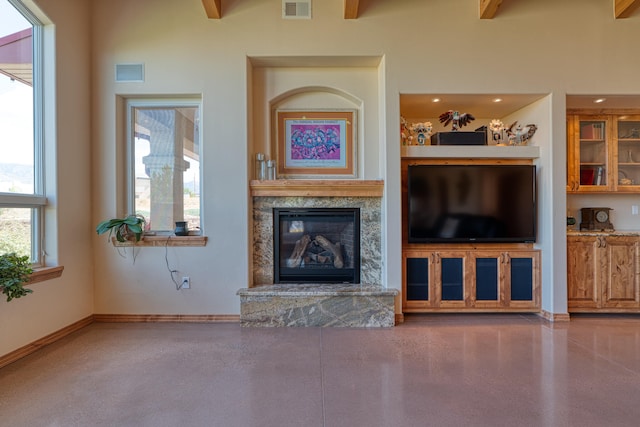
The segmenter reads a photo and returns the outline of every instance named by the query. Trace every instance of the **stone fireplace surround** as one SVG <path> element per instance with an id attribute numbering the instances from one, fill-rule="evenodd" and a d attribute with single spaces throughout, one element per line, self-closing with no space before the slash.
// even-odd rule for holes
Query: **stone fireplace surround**
<path id="1" fill-rule="evenodd" d="M 383 181 L 343 180 L 277 180 L 273 181 L 251 181 L 251 192 L 253 203 L 253 286 L 238 291 L 241 301 L 241 325 L 246 326 L 337 326 L 360 327 L 389 327 L 395 325 L 394 302 L 398 290 L 384 288 L 382 284 L 381 219 Z M 282 207 L 323 208 L 343 207 L 360 208 L 361 279 L 359 284 L 274 284 L 273 269 L 273 209 Z"/>

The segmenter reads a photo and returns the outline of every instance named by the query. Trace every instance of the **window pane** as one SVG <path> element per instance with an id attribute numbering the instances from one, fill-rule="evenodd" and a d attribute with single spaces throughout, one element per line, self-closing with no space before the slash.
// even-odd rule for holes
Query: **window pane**
<path id="1" fill-rule="evenodd" d="M 34 137 L 33 126 L 34 122 L 33 109 L 33 72 L 32 25 L 6 0 L 0 0 L 0 192 L 25 193 L 34 193 Z"/>
<path id="2" fill-rule="evenodd" d="M 32 242 L 31 238 L 33 229 L 32 224 L 32 208 L 0 208 L 0 254 L 14 252 L 20 255 L 26 255 L 32 258 Z"/>
<path id="3" fill-rule="evenodd" d="M 133 107 L 134 138 L 134 211 L 146 216 L 151 231 L 174 231 L 176 221 L 187 221 L 189 230 L 200 229 L 200 153 L 199 130 L 199 106 L 180 106 L 148 107 Z"/>

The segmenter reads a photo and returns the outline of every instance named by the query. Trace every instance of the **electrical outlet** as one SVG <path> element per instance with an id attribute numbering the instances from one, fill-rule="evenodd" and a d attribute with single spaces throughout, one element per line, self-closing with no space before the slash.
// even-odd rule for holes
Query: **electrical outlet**
<path id="1" fill-rule="evenodd" d="M 185 276 L 183 277 L 182 278 L 182 282 L 181 289 L 190 289 L 190 277 L 186 276 Z"/>
<path id="2" fill-rule="evenodd" d="M 638 205 L 632 205 L 631 207 L 632 215 L 638 215 Z"/>

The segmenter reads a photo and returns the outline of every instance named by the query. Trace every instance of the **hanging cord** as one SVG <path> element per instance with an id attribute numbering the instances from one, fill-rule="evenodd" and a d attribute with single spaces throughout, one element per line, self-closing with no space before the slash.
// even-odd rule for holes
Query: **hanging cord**
<path id="1" fill-rule="evenodd" d="M 169 235 L 165 243 L 165 260 L 166 266 L 170 274 L 171 279 L 174 284 L 175 284 L 176 288 L 176 290 L 181 290 L 183 285 L 176 280 L 175 274 L 179 272 L 177 271 L 179 270 L 173 269 L 169 266 L 168 253 L 168 244 L 171 237 Z"/>
<path id="2" fill-rule="evenodd" d="M 132 248 L 132 252 L 133 264 L 135 264 L 138 253 L 139 255 L 140 249 L 136 254 L 136 241 L 134 241 Z"/>
<path id="3" fill-rule="evenodd" d="M 122 258 L 126 258 L 127 256 L 127 246 L 118 247 L 116 244 L 116 248 L 118 255 L 122 257 Z M 135 264 L 136 258 L 139 252 L 139 250 L 137 254 L 136 251 L 136 246 L 135 241 L 131 247 L 130 245 L 132 252 L 132 264 Z"/>

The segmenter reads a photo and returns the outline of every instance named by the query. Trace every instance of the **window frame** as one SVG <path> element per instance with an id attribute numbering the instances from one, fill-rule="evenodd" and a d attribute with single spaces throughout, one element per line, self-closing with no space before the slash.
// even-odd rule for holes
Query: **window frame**
<path id="1" fill-rule="evenodd" d="M 135 213 L 135 194 L 136 190 L 135 163 L 135 128 L 134 123 L 135 119 L 134 110 L 137 108 L 165 108 L 170 109 L 175 108 L 194 107 L 198 109 L 200 121 L 200 131 L 198 132 L 199 160 L 200 166 L 198 176 L 200 188 L 200 194 L 202 195 L 203 191 L 203 164 L 202 160 L 203 154 L 202 117 L 203 105 L 201 96 L 183 96 L 177 97 L 165 96 L 161 97 L 157 96 L 147 95 L 143 97 L 125 97 L 126 123 L 126 205 L 127 213 Z M 199 235 L 204 237 L 203 202 L 202 196 L 199 200 L 199 214 L 200 220 Z M 150 231 L 161 236 L 173 234 L 173 230 L 154 230 L 153 227 Z"/>
<path id="2" fill-rule="evenodd" d="M 31 10 L 18 0 L 6 0 L 32 25 L 32 56 L 33 126 L 33 148 L 34 154 L 33 175 L 34 184 L 33 193 L 10 193 L 0 192 L 0 208 L 32 208 L 31 221 L 31 255 L 32 267 L 36 268 L 44 266 L 46 253 L 44 242 L 45 233 L 44 226 L 44 212 L 47 205 L 47 199 L 45 195 L 44 168 L 45 163 L 44 156 L 44 78 L 43 70 L 44 56 L 44 24 Z"/>

